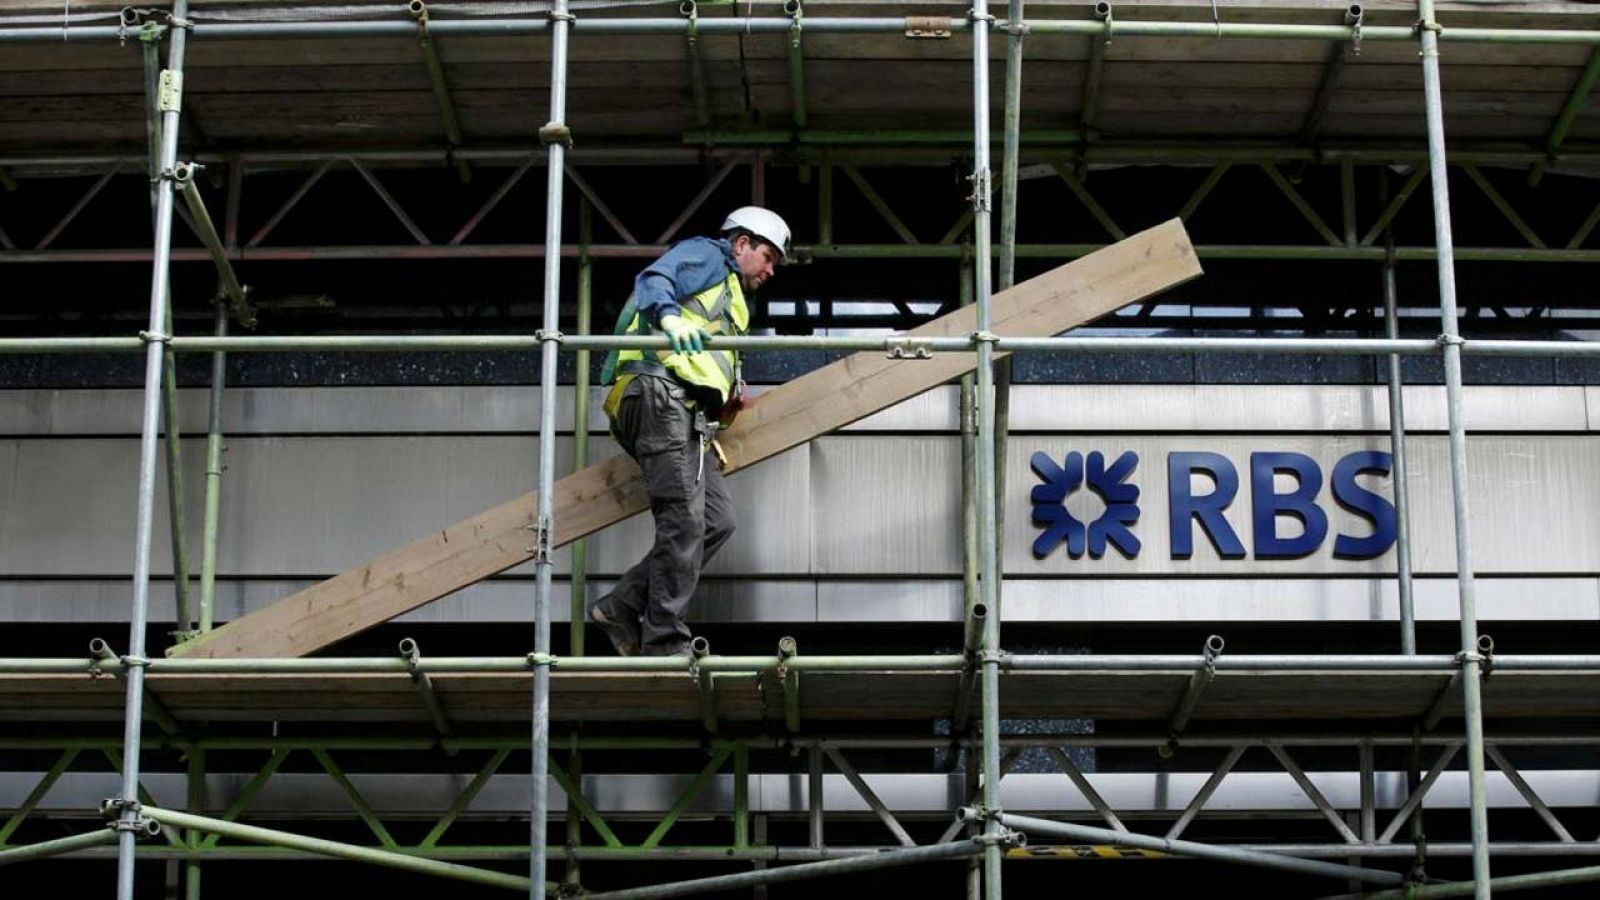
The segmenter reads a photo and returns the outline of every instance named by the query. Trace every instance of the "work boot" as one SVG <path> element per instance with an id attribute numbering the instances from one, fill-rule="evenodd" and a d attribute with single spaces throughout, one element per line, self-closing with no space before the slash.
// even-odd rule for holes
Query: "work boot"
<path id="1" fill-rule="evenodd" d="M 589 610 L 588 619 L 603 631 L 618 654 L 624 657 L 632 657 L 640 654 L 641 631 L 638 619 L 610 602 L 612 598 L 608 595 L 595 603 Z"/>

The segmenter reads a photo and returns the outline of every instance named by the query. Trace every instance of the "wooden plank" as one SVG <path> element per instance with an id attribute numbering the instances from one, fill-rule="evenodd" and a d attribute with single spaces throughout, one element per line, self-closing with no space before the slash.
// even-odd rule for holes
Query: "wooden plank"
<path id="1" fill-rule="evenodd" d="M 275 657 L 307 654 L 530 559 L 535 498 L 531 492 L 380 557 L 172 649 L 175 655 L 206 657 Z M 729 475 L 974 370 L 975 354 L 937 354 L 930 360 L 889 359 L 884 353 L 861 352 L 766 392 L 720 440 L 729 457 Z M 991 331 L 1010 336 L 1050 336 L 1086 323 L 1201 274 L 1183 225 L 1174 219 L 994 296 Z M 636 463 L 619 456 L 577 472 L 556 482 L 554 543 L 563 545 L 649 508 Z M 975 330 L 975 312 L 968 307 L 909 332 L 910 337 L 963 336 Z"/>
<path id="2" fill-rule="evenodd" d="M 181 721 L 390 722 L 422 727 L 427 721 L 408 675 L 398 674 L 344 675 L 151 675 L 148 684 Z M 1300 672 L 1224 670 L 1196 712 L 1196 721 L 1412 721 L 1449 682 L 1448 674 L 1435 672 Z M 1189 675 L 1182 671 L 1005 672 L 1000 695 L 1004 715 L 1015 718 L 1095 718 L 1165 722 Z M 804 721 L 914 721 L 946 717 L 959 672 L 808 672 L 801 702 Z M 551 716 L 556 721 L 700 721 L 701 712 L 696 681 L 687 673 L 579 673 L 556 668 L 551 675 Z M 121 719 L 124 684 L 116 678 L 91 679 L 83 675 L 0 676 L 0 721 L 115 722 Z M 1498 672 L 1484 683 L 1485 713 L 1495 720 L 1592 717 L 1599 709 L 1600 673 L 1576 671 Z M 527 722 L 531 672 L 484 674 L 435 673 L 432 680 L 453 720 L 463 724 Z M 726 721 L 757 722 L 774 715 L 754 688 L 721 692 L 718 713 Z M 1452 696 L 1446 714 L 1459 715 L 1459 698 Z"/>

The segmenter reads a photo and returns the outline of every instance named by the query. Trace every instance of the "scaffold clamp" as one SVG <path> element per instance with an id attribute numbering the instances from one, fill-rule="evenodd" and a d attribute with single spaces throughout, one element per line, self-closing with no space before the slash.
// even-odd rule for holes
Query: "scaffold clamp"
<path id="1" fill-rule="evenodd" d="M 950 39 L 953 33 L 952 19 L 948 17 L 922 16 L 907 16 L 905 20 L 904 36 L 908 39 Z"/>
<path id="2" fill-rule="evenodd" d="M 1481 676 L 1485 678 L 1491 676 L 1494 666 L 1494 653 L 1495 645 L 1493 637 L 1485 634 L 1479 636 L 1477 640 L 1477 653 L 1471 654 L 1482 666 Z M 1468 654 L 1464 653 L 1460 655 L 1464 663 Z"/>
<path id="3" fill-rule="evenodd" d="M 546 146 L 558 143 L 570 149 L 573 145 L 572 134 L 570 129 L 565 123 L 552 121 L 547 123 L 538 130 L 538 136 L 542 144 Z"/>
<path id="4" fill-rule="evenodd" d="M 997 819 L 1003 814 L 1004 810 L 998 807 L 992 808 L 987 807 L 980 803 L 976 803 L 969 806 L 960 807 L 957 811 L 957 820 L 968 823 L 986 822 Z"/>
<path id="5" fill-rule="evenodd" d="M 542 343 L 545 342 L 552 342 L 561 343 L 565 338 L 565 334 L 558 329 L 554 330 L 537 329 L 534 334 L 535 338 Z"/>
<path id="6" fill-rule="evenodd" d="M 152 343 L 168 343 L 173 339 L 171 335 L 162 332 L 156 331 L 141 330 L 138 334 L 141 341 L 147 344 Z"/>
<path id="7" fill-rule="evenodd" d="M 1009 848 L 1025 848 L 1028 842 L 1027 837 L 1023 832 L 1007 829 L 1002 829 L 992 833 L 987 832 L 973 836 L 971 840 L 975 843 L 982 845 L 996 845 Z"/>
<path id="8" fill-rule="evenodd" d="M 551 524 L 548 517 L 541 516 L 523 527 L 533 533 L 533 543 L 526 549 L 536 564 L 545 564 L 550 562 L 552 549 L 551 540 Z"/>
<path id="9" fill-rule="evenodd" d="M 887 338 L 886 344 L 888 348 L 887 357 L 891 359 L 932 359 L 932 344 L 925 340 L 918 340 L 910 338 Z"/>
<path id="10" fill-rule="evenodd" d="M 138 801 L 119 798 L 108 798 L 102 801 L 101 808 L 102 815 L 112 820 L 106 826 L 115 832 L 132 832 L 140 836 L 153 837 L 161 833 L 161 823 L 142 815 L 142 806 Z"/>
<path id="11" fill-rule="evenodd" d="M 1436 339 L 1436 343 L 1442 347 L 1454 345 L 1460 347 L 1465 345 L 1466 340 L 1458 334 L 1445 333 L 1440 335 Z"/>
<path id="12" fill-rule="evenodd" d="M 973 193 L 966 199 L 973 204 L 974 212 L 988 212 L 991 208 L 991 172 L 987 169 L 975 170 L 968 180 L 973 184 Z"/>

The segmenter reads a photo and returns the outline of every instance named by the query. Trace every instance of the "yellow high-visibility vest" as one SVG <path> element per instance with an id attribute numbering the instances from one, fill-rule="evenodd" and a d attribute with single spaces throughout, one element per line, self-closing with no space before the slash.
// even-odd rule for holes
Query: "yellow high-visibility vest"
<path id="1" fill-rule="evenodd" d="M 715 348 L 696 353 L 681 353 L 670 350 L 644 351 L 634 349 L 618 351 L 614 373 L 620 383 L 630 371 L 629 364 L 649 360 L 659 364 L 683 383 L 717 392 L 720 402 L 726 403 L 739 377 L 739 363 L 737 350 Z M 749 314 L 737 273 L 730 273 L 725 280 L 698 293 L 680 305 L 682 318 L 713 335 L 743 335 L 748 331 Z M 642 314 L 636 312 L 621 334 L 660 334 L 646 322 Z"/>

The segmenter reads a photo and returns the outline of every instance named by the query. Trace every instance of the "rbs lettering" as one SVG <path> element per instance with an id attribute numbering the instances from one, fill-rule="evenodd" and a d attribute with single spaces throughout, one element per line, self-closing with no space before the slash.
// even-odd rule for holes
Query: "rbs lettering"
<path id="1" fill-rule="evenodd" d="M 1128 450 L 1108 466 L 1102 453 L 1069 453 L 1061 467 L 1046 453 L 1035 453 L 1030 464 L 1042 483 L 1032 488 L 1032 519 L 1042 529 L 1032 548 L 1041 560 L 1064 543 L 1071 558 L 1100 558 L 1109 545 L 1129 559 L 1136 558 L 1142 546 L 1133 530 L 1139 519 L 1139 488 L 1129 480 L 1138 466 L 1138 455 Z M 1316 461 L 1302 452 L 1252 452 L 1249 464 L 1251 495 L 1250 527 L 1256 559 L 1295 559 L 1312 555 L 1325 543 L 1330 526 L 1328 515 L 1315 501 L 1323 489 L 1324 474 Z M 1224 515 L 1239 494 L 1239 475 L 1232 461 L 1219 453 L 1182 451 L 1167 454 L 1168 526 L 1173 558 L 1192 558 L 1195 523 L 1220 557 L 1242 560 L 1247 550 Z M 1369 450 L 1349 453 L 1336 463 L 1329 479 L 1331 496 L 1338 505 L 1370 524 L 1370 534 L 1336 534 L 1332 554 L 1339 559 L 1362 560 L 1381 556 L 1396 540 L 1396 510 L 1389 500 L 1358 482 L 1361 475 L 1388 476 L 1394 466 L 1390 453 Z M 1105 500 L 1105 512 L 1093 522 L 1081 523 L 1066 510 L 1066 497 L 1085 486 Z M 1278 526 L 1284 517 L 1299 522 L 1298 534 L 1282 537 Z M 1290 477 L 1294 487 L 1280 494 L 1277 483 L 1280 474 Z M 1210 482 L 1210 489 L 1196 493 L 1195 474 Z"/>
<path id="2" fill-rule="evenodd" d="M 1311 555 L 1324 543 L 1329 527 L 1327 513 L 1314 502 L 1322 487 L 1323 473 L 1313 458 L 1297 452 L 1255 452 L 1250 457 L 1252 535 L 1257 559 L 1294 559 Z M 1174 452 L 1168 455 L 1169 529 L 1173 558 L 1186 559 L 1193 555 L 1193 521 L 1197 521 L 1219 555 L 1227 560 L 1245 557 L 1244 547 L 1223 514 L 1238 493 L 1239 478 L 1232 462 L 1220 454 L 1208 452 Z M 1365 536 L 1337 534 L 1333 550 L 1336 558 L 1359 560 L 1381 556 L 1396 539 L 1396 513 L 1392 502 L 1358 484 L 1358 474 L 1388 475 L 1392 469 L 1392 455 L 1379 451 L 1358 451 L 1344 456 L 1334 467 L 1331 482 L 1333 499 L 1342 507 L 1372 524 L 1372 533 Z M 1286 516 L 1300 521 L 1303 533 L 1291 538 L 1279 537 L 1278 518 Z M 1212 481 L 1215 489 L 1202 495 L 1193 494 L 1191 473 L 1200 473 Z M 1298 486 L 1286 493 L 1276 493 L 1276 474 L 1291 474 Z"/>

